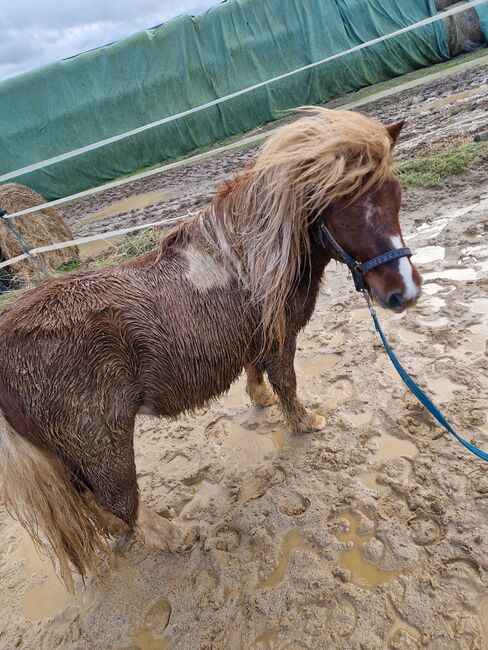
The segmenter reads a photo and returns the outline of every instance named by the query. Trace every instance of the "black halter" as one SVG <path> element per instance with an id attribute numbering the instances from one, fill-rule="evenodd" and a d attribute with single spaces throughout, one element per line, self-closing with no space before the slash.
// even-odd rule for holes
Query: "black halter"
<path id="1" fill-rule="evenodd" d="M 359 262 L 346 252 L 334 238 L 326 226 L 322 222 L 319 227 L 319 238 L 321 245 L 325 248 L 327 243 L 331 245 L 341 259 L 349 268 L 352 274 L 356 290 L 360 292 L 368 291 L 364 282 L 364 275 L 373 269 L 380 265 L 393 261 L 402 257 L 410 257 L 412 254 L 410 248 L 401 248 L 390 251 L 373 258 L 365 262 Z"/>

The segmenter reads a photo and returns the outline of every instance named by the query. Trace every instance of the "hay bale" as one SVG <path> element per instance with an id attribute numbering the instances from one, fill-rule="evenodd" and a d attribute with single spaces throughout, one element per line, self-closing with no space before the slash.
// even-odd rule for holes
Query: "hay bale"
<path id="1" fill-rule="evenodd" d="M 54 208 L 47 208 L 43 210 L 12 219 L 23 238 L 31 248 L 74 239 L 72 232 L 65 222 L 60 212 Z M 8 213 L 12 213 L 44 203 L 43 197 L 29 188 L 15 183 L 0 185 L 0 208 Z M 0 259 L 7 260 L 23 253 L 22 245 L 7 226 L 0 218 Z M 55 270 L 61 265 L 78 259 L 79 253 L 77 246 L 40 254 L 38 257 L 49 270 Z M 16 263 L 9 267 L 10 273 L 15 281 L 20 284 L 29 284 L 35 278 L 39 276 L 39 271 L 31 260 L 27 259 Z"/>

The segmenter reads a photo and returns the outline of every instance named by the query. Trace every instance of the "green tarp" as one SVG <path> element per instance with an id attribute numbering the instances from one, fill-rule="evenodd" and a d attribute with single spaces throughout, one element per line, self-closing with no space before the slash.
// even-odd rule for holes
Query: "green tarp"
<path id="1" fill-rule="evenodd" d="M 326 57 L 436 14 L 433 0 L 227 0 L 198 17 L 183 16 L 129 38 L 4 81 L 0 86 L 0 173 L 4 173 L 123 132 L 198 105 Z M 437 22 L 273 84 L 188 117 L 15 179 L 51 199 L 64 196 L 219 141 L 277 118 L 283 109 L 323 102 L 346 93 L 449 58 L 447 41 L 441 22 Z"/>
<path id="2" fill-rule="evenodd" d="M 488 3 L 484 3 L 475 7 L 479 18 L 480 24 L 481 29 L 486 41 L 488 42 Z"/>

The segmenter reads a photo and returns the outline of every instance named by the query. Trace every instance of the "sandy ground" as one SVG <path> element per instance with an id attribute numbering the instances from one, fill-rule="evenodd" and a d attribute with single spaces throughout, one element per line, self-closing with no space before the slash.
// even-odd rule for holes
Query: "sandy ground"
<path id="1" fill-rule="evenodd" d="M 18 524 L 1 512 L 0 601 L 0 648 L 144 649 L 148 650 L 253 649 L 259 650 L 416 648 L 464 650 L 488 649 L 488 479 L 485 466 L 439 428 L 405 389 L 375 337 L 370 316 L 342 266 L 330 265 L 314 317 L 301 336 L 296 360 L 300 396 L 309 408 L 328 417 L 324 432 L 296 437 L 285 430 L 278 407 L 259 411 L 249 404 L 241 378 L 222 399 L 195 415 L 171 423 L 142 418 L 137 426 L 136 447 L 140 486 L 144 500 L 166 516 L 200 526 L 202 538 L 197 547 L 183 557 L 153 553 L 129 538 L 118 539 L 110 562 L 99 579 L 78 586 L 75 598 L 67 595 L 48 562 L 41 560 Z M 405 191 L 402 225 L 426 283 L 418 307 L 403 315 L 379 313 L 388 339 L 416 380 L 429 391 L 458 430 L 488 451 L 486 354 L 488 335 L 488 177 L 485 170 L 476 170 L 436 187 Z M 411 116 L 400 152 L 423 151 L 442 139 L 448 126 L 461 139 L 488 122 L 486 106 L 486 69 L 469 86 L 418 90 L 408 101 Z M 137 192 L 176 192 L 166 203 L 107 218 L 107 224 L 155 219 L 152 210 L 190 208 L 211 194 L 219 179 L 244 164 L 248 151 L 152 180 Z M 98 199 L 98 206 L 72 208 L 72 221 L 106 207 L 122 195 Z M 441 113 L 432 118 L 432 102 L 468 90 L 477 91 L 442 105 Z M 401 102 L 389 102 L 382 110 L 401 113 Z"/>

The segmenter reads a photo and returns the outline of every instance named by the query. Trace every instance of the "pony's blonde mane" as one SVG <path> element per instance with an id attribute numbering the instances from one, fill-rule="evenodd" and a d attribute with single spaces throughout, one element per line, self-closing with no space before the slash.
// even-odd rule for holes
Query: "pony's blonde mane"
<path id="1" fill-rule="evenodd" d="M 308 233 L 312 215 L 324 210 L 334 201 L 348 197 L 353 200 L 382 184 L 392 173 L 392 140 L 385 126 L 376 121 L 351 111 L 334 111 L 320 107 L 306 107 L 302 110 L 303 116 L 293 123 L 282 127 L 263 145 L 250 168 L 220 190 L 201 223 L 203 231 L 221 248 L 230 248 L 240 259 L 254 304 L 260 305 L 262 310 L 262 325 L 266 333 L 283 343 L 286 299 L 296 285 L 305 255 L 309 255 L 310 245 Z"/>

